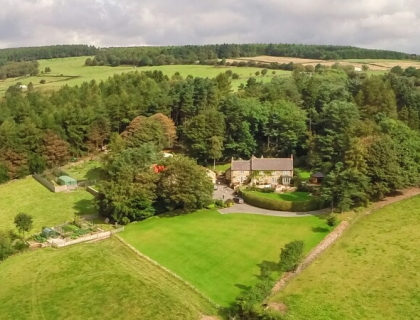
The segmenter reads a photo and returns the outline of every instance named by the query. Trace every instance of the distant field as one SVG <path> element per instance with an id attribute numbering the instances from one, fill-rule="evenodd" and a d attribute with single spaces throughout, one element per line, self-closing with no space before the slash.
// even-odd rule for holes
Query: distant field
<path id="1" fill-rule="evenodd" d="M 73 219 L 75 214 L 93 214 L 97 212 L 93 206 L 93 196 L 84 190 L 78 190 L 73 192 L 53 193 L 40 184 L 31 177 L 14 181 L 9 183 L 0 185 L 0 229 L 10 229 L 15 227 L 13 221 L 15 215 L 21 212 L 33 215 L 34 227 L 30 233 L 38 233 L 43 226 L 51 226 L 62 223 L 65 221 Z"/>
<path id="2" fill-rule="evenodd" d="M 100 242 L 77 245 L 59 250 L 47 248 L 10 257 L 0 264 L 0 316 L 1 320 L 38 319 L 135 319 L 154 320 L 175 319 L 182 320 L 198 320 L 201 314 L 213 315 L 216 311 L 211 305 L 180 281 L 134 253 L 115 238 Z"/>
<path id="3" fill-rule="evenodd" d="M 252 57 L 232 59 L 228 59 L 228 61 L 232 61 L 249 60 L 269 63 L 273 62 L 284 63 L 290 63 L 290 62 L 303 64 L 304 65 L 312 65 L 314 66 L 318 64 L 326 65 L 330 66 L 337 62 L 341 64 L 350 64 L 356 67 L 360 67 L 361 68 L 363 64 L 368 64 L 370 72 L 375 71 L 387 71 L 393 67 L 398 65 L 404 68 L 411 66 L 415 67 L 420 68 L 420 61 L 410 60 L 397 60 L 375 59 L 356 59 L 328 60 L 308 59 L 288 57 L 259 56 L 258 56 L 256 57 Z"/>
<path id="4" fill-rule="evenodd" d="M 226 67 L 222 66 L 218 67 L 211 66 L 191 65 L 176 65 L 143 67 L 123 66 L 115 67 L 103 66 L 89 67 L 83 66 L 87 57 L 75 57 L 70 58 L 39 60 L 40 65 L 39 70 L 42 71 L 47 67 L 51 67 L 51 73 L 43 74 L 33 77 L 24 77 L 7 79 L 0 82 L 0 96 L 3 96 L 8 87 L 19 82 L 25 85 L 32 81 L 34 88 L 41 90 L 57 89 L 66 84 L 70 86 L 79 85 L 84 82 L 94 79 L 97 81 L 105 80 L 117 73 L 148 70 L 160 70 L 166 75 L 171 76 L 177 71 L 184 77 L 191 75 L 195 77 L 207 77 L 212 78 L 216 76 L 220 73 L 230 69 L 240 75 L 240 79 L 232 80 L 232 87 L 236 90 L 241 83 L 245 84 L 250 75 L 255 76 L 255 71 L 261 71 L 261 68 L 236 67 Z M 270 69 L 265 77 L 259 75 L 258 79 L 265 82 L 270 81 L 273 75 Z M 276 70 L 276 76 L 284 76 L 291 75 L 289 71 Z M 46 82 L 44 85 L 39 83 L 43 78 Z"/>
<path id="5" fill-rule="evenodd" d="M 287 242 L 298 239 L 305 241 L 307 252 L 324 238 L 328 232 L 325 221 L 317 217 L 284 218 L 242 214 L 234 214 L 222 215 L 216 211 L 204 210 L 196 213 L 173 217 L 155 217 L 142 222 L 135 223 L 127 226 L 121 236 L 140 251 L 174 272 L 195 286 L 216 302 L 224 306 L 230 305 L 245 287 L 255 284 L 260 271 L 258 266 L 264 261 L 269 262 L 270 266 L 275 267 L 279 259 L 280 250 Z"/>
<path id="6" fill-rule="evenodd" d="M 420 245 L 420 197 L 415 197 L 386 207 L 368 216 L 364 217 L 348 230 L 341 239 L 328 250 L 299 276 L 292 281 L 285 289 L 274 297 L 273 301 L 285 303 L 288 309 L 288 320 L 309 319 L 320 320 L 329 319 L 333 320 L 360 319 L 417 319 L 420 312 Z"/>

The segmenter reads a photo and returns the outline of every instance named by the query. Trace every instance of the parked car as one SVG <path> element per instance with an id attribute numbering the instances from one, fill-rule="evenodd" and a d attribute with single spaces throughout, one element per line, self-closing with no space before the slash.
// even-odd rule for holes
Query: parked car
<path id="1" fill-rule="evenodd" d="M 214 190 L 218 190 L 218 185 L 216 183 L 214 186 Z"/>
<path id="2" fill-rule="evenodd" d="M 233 201 L 239 204 L 245 203 L 244 202 L 244 200 L 240 197 L 239 196 L 235 196 L 234 198 L 233 196 Z"/>

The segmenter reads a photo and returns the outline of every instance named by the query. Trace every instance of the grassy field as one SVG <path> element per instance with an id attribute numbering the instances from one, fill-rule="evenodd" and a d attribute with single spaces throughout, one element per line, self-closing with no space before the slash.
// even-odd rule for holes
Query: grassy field
<path id="1" fill-rule="evenodd" d="M 100 180 L 101 177 L 100 174 L 101 163 L 97 160 L 86 160 L 85 162 L 81 163 L 73 164 L 71 163 L 63 168 L 65 172 L 66 172 L 72 177 L 78 180 Z"/>
<path id="2" fill-rule="evenodd" d="M 93 214 L 97 212 L 93 206 L 93 196 L 84 190 L 80 190 L 72 192 L 54 193 L 51 192 L 36 181 L 31 177 L 0 185 L 0 213 L 1 229 L 7 229 L 14 228 L 13 220 L 15 215 L 20 212 L 24 212 L 33 216 L 34 227 L 31 233 L 37 233 L 44 226 L 51 226 L 62 223 L 67 220 L 73 219 L 75 214 Z"/>
<path id="3" fill-rule="evenodd" d="M 167 319 L 198 320 L 200 314 L 212 315 L 215 309 L 196 293 L 172 276 L 134 253 L 116 239 L 110 239 L 102 242 L 78 245 L 59 250 L 48 248 L 10 257 L 0 264 L 0 307 L 2 320 L 39 319 L 128 319 L 163 320 Z"/>
<path id="4" fill-rule="evenodd" d="M 313 196 L 310 196 L 308 192 L 295 192 L 275 193 L 267 193 L 256 191 L 247 191 L 250 193 L 254 193 L 261 197 L 270 199 L 274 199 L 286 201 L 294 201 L 294 202 L 311 200 Z"/>
<path id="5" fill-rule="evenodd" d="M 207 77 L 212 78 L 229 69 L 239 74 L 240 79 L 232 80 L 232 87 L 235 91 L 241 83 L 245 84 L 250 75 L 255 76 L 255 72 L 263 70 L 260 68 L 234 67 L 226 67 L 222 66 L 218 67 L 211 66 L 191 65 L 174 65 L 146 67 L 121 66 L 115 67 L 103 66 L 89 67 L 83 66 L 87 57 L 74 57 L 68 58 L 44 60 L 39 60 L 39 71 L 44 70 L 46 66 L 51 68 L 51 72 L 47 74 L 39 74 L 38 76 L 30 77 L 11 78 L 0 82 L 0 96 L 3 96 L 8 87 L 19 82 L 25 85 L 32 81 L 34 88 L 40 90 L 57 89 L 66 84 L 70 86 L 79 85 L 84 82 L 94 79 L 97 81 L 105 80 L 109 77 L 117 73 L 131 72 L 132 71 L 160 70 L 166 75 L 171 76 L 177 71 L 184 77 L 191 75 L 197 77 Z M 271 80 L 273 76 L 270 69 L 266 76 L 258 76 L 257 79 L 266 82 Z M 292 73 L 288 71 L 276 70 L 276 76 L 288 76 Z M 46 84 L 40 84 L 40 80 L 45 80 Z"/>
<path id="6" fill-rule="evenodd" d="M 140 251 L 174 272 L 192 284 L 218 304 L 225 306 L 234 301 L 243 289 L 255 283 L 260 272 L 259 265 L 266 260 L 274 268 L 279 259 L 280 249 L 288 242 L 298 239 L 305 241 L 307 252 L 323 239 L 328 232 L 325 221 L 317 217 L 283 218 L 268 216 L 234 214 L 222 215 L 216 211 L 204 210 L 193 214 L 171 217 L 155 217 L 142 222 L 128 225 L 121 236 Z"/>
<path id="7" fill-rule="evenodd" d="M 415 197 L 384 208 L 368 216 L 364 217 L 348 230 L 344 236 L 298 277 L 287 286 L 284 291 L 276 295 L 273 301 L 286 303 L 288 309 L 288 319 L 337 319 L 341 320 L 350 319 L 417 319 L 420 312 L 420 245 L 420 197 Z"/>

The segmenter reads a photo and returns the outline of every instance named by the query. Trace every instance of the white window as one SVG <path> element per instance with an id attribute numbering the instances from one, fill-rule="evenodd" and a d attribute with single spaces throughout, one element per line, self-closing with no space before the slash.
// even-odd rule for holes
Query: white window
<path id="1" fill-rule="evenodd" d="M 272 184 L 276 184 L 277 183 L 277 179 L 274 177 L 272 177 Z"/>
<path id="2" fill-rule="evenodd" d="M 241 174 L 245 173 L 243 172 L 245 171 L 240 171 Z"/>
<path id="3" fill-rule="evenodd" d="M 283 171 L 282 174 L 284 176 L 288 176 L 289 175 L 289 171 Z"/>

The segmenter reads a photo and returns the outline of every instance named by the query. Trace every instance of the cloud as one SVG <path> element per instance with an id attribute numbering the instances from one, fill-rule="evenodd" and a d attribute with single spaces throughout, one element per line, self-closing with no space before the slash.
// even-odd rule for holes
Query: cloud
<path id="1" fill-rule="evenodd" d="M 141 0 L 20 0 L 0 0 L 0 47 L 9 47 L 73 43 L 83 43 L 101 46 L 205 44 L 210 43 L 244 43 L 259 42 L 349 45 L 394 50 L 420 54 L 420 46 L 417 42 L 416 34 L 420 27 L 420 6 L 413 0 L 396 1 L 392 0 L 257 0 L 200 0 Z"/>

